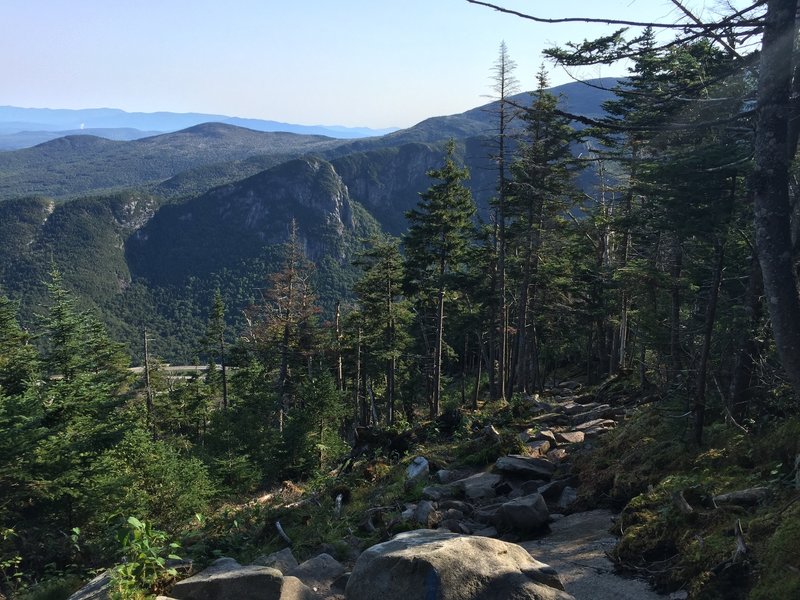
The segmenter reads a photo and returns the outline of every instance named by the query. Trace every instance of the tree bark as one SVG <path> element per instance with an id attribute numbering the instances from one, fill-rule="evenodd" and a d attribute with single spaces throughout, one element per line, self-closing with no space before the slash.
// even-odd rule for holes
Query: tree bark
<path id="1" fill-rule="evenodd" d="M 716 256 L 709 293 L 704 328 L 703 343 L 697 373 L 693 410 L 694 416 L 694 442 L 699 446 L 702 442 L 702 437 L 705 420 L 705 413 L 706 405 L 705 398 L 708 364 L 710 353 L 712 336 L 716 315 L 721 278 L 724 262 L 724 243 L 719 239 L 715 239 Z"/>
<path id="2" fill-rule="evenodd" d="M 789 131 L 791 109 L 790 94 L 792 71 L 792 56 L 797 30 L 794 22 L 799 0 L 768 0 L 763 34 L 758 89 L 755 143 L 755 167 L 751 179 L 754 191 L 756 239 L 766 296 L 776 345 L 783 367 L 793 386 L 796 395 L 800 397 L 800 302 L 793 262 L 790 228 L 789 165 L 791 161 Z"/>
<path id="3" fill-rule="evenodd" d="M 680 329 L 680 309 L 681 305 L 680 282 L 682 267 L 682 248 L 676 235 L 673 241 L 671 272 L 671 295 L 670 318 L 670 346 L 671 368 L 670 378 L 673 382 L 682 370 L 683 365 L 681 356 Z"/>
<path id="4" fill-rule="evenodd" d="M 752 382 L 753 368 L 760 353 L 760 345 L 757 339 L 757 332 L 762 316 L 762 308 L 761 297 L 763 293 L 763 285 L 760 268 L 757 257 L 753 255 L 746 293 L 745 302 L 748 317 L 746 328 L 742 335 L 741 345 L 737 352 L 733 374 L 730 387 L 729 409 L 733 418 L 738 422 L 747 415 L 749 407 L 750 393 Z"/>

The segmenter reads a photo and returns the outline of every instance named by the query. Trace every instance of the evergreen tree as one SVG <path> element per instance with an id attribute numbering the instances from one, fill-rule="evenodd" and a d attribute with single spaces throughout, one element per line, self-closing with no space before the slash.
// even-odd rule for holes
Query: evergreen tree
<path id="1" fill-rule="evenodd" d="M 406 213 L 410 226 L 404 240 L 407 258 L 407 278 L 411 290 L 417 294 L 429 315 L 431 303 L 435 303 L 435 315 L 433 319 L 434 342 L 432 350 L 432 378 L 429 399 L 431 417 L 439 416 L 440 408 L 446 294 L 456 288 L 452 285 L 453 277 L 462 268 L 467 249 L 474 237 L 472 218 L 475 208 L 470 191 L 462 182 L 468 177 L 468 171 L 455 165 L 455 143 L 450 141 L 447 147 L 444 165 L 427 173 L 430 178 L 439 181 L 421 194 L 417 208 Z"/>
<path id="2" fill-rule="evenodd" d="M 368 358 L 368 370 L 373 377 L 379 372 L 383 372 L 385 390 L 386 420 L 390 426 L 395 421 L 395 401 L 397 394 L 397 376 L 399 361 L 410 340 L 407 329 L 411 316 L 408 300 L 403 297 L 402 286 L 404 276 L 403 261 L 398 241 L 393 239 L 384 240 L 373 239 L 368 249 L 363 252 L 358 261 L 363 270 L 363 275 L 355 285 L 364 336 L 362 341 Z"/>
<path id="3" fill-rule="evenodd" d="M 311 279 L 314 269 L 313 264 L 306 257 L 300 243 L 296 224 L 293 220 L 288 241 L 284 246 L 284 264 L 282 269 L 270 277 L 269 286 L 264 295 L 263 303 L 251 307 L 245 311 L 247 325 L 243 340 L 270 370 L 275 369 L 274 388 L 281 400 L 278 415 L 278 429 L 283 430 L 286 413 L 294 403 L 293 389 L 302 372 L 309 375 L 312 370 L 312 363 L 317 347 L 317 330 L 316 315 L 320 312 L 312 286 Z M 279 353 L 273 353 L 276 347 Z"/>
<path id="4" fill-rule="evenodd" d="M 547 79 L 543 68 L 538 75 L 538 84 L 531 107 L 524 113 L 525 128 L 524 139 L 520 142 L 515 159 L 511 166 L 512 179 L 510 183 L 508 243 L 517 258 L 514 267 L 516 286 L 516 313 L 512 368 L 509 376 L 508 391 L 526 391 L 537 384 L 537 371 L 539 344 L 536 331 L 535 308 L 540 285 L 541 248 L 545 237 L 565 210 L 575 201 L 576 193 L 572 178 L 575 163 L 572 156 L 571 144 L 578 139 L 567 118 L 556 113 L 558 99 L 547 91 Z"/>
<path id="5" fill-rule="evenodd" d="M 218 287 L 215 291 L 211 313 L 208 321 L 205 339 L 209 358 L 209 369 L 214 366 L 217 359 L 220 363 L 221 377 L 222 405 L 223 409 L 228 409 L 228 388 L 227 373 L 225 332 L 226 328 L 225 317 L 225 307 L 220 290 Z"/>
<path id="6" fill-rule="evenodd" d="M 506 232 L 508 212 L 508 170 L 510 146 L 511 124 L 518 115 L 518 109 L 508 102 L 510 97 L 519 91 L 519 84 L 514 75 L 516 63 L 510 58 L 506 44 L 502 42 L 492 72 L 494 98 L 497 102 L 496 116 L 497 122 L 496 135 L 492 137 L 493 150 L 492 157 L 497 167 L 497 194 L 493 201 L 496 232 L 496 269 L 492 269 L 496 278 L 497 313 L 494 317 L 497 324 L 497 346 L 490 342 L 490 353 L 497 356 L 497 375 L 495 379 L 494 359 L 490 359 L 489 374 L 492 397 L 506 398 L 507 359 L 509 355 L 508 338 L 509 320 L 506 281 L 506 255 L 507 251 Z"/>

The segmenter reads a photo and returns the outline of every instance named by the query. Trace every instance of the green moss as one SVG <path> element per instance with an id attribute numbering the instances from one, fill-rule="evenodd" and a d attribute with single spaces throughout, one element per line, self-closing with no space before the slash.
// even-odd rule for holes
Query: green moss
<path id="1" fill-rule="evenodd" d="M 749 597 L 753 600 L 771 600 L 781 598 L 800 598 L 800 505 L 796 504 L 784 513 L 776 513 L 754 525 L 755 531 L 774 529 L 774 533 L 768 536 L 761 546 L 762 556 L 759 570 L 760 576 Z"/>

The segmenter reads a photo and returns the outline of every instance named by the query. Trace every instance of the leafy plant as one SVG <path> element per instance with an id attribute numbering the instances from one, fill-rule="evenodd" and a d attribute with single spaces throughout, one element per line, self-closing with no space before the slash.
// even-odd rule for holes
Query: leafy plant
<path id="1" fill-rule="evenodd" d="M 137 590 L 155 591 L 164 580 L 177 575 L 177 569 L 167 566 L 167 559 L 181 560 L 174 552 L 181 546 L 175 542 L 168 542 L 167 533 L 153 528 L 151 523 L 142 521 L 132 516 L 127 519 L 127 527 L 118 535 L 124 562 L 115 568 L 113 576 L 117 589 L 123 598 L 133 596 Z"/>
<path id="2" fill-rule="evenodd" d="M 21 579 L 23 575 L 20 569 L 22 558 L 16 551 L 9 552 L 0 552 L 0 582 L 4 582 L 8 585 L 13 585 Z M 17 535 L 13 528 L 2 528 L 0 531 L 0 542 L 7 542 L 13 537 Z"/>

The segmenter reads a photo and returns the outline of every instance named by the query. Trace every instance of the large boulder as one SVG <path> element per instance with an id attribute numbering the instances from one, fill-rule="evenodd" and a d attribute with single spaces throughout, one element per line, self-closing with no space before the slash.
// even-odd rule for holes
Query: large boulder
<path id="1" fill-rule="evenodd" d="M 556 572 L 551 567 L 534 559 L 520 546 L 485 537 L 469 536 L 430 530 L 417 530 L 399 534 L 391 540 L 369 548 L 358 559 L 346 588 L 347 600 L 404 600 L 431 598 L 443 600 L 569 600 L 573 597 L 565 592 Z"/>
<path id="2" fill-rule="evenodd" d="M 170 592 L 170 596 L 178 600 L 282 600 L 283 575 L 277 569 L 255 565 L 243 566 L 231 558 L 219 558 L 210 567 L 193 576 L 178 582 Z"/>

